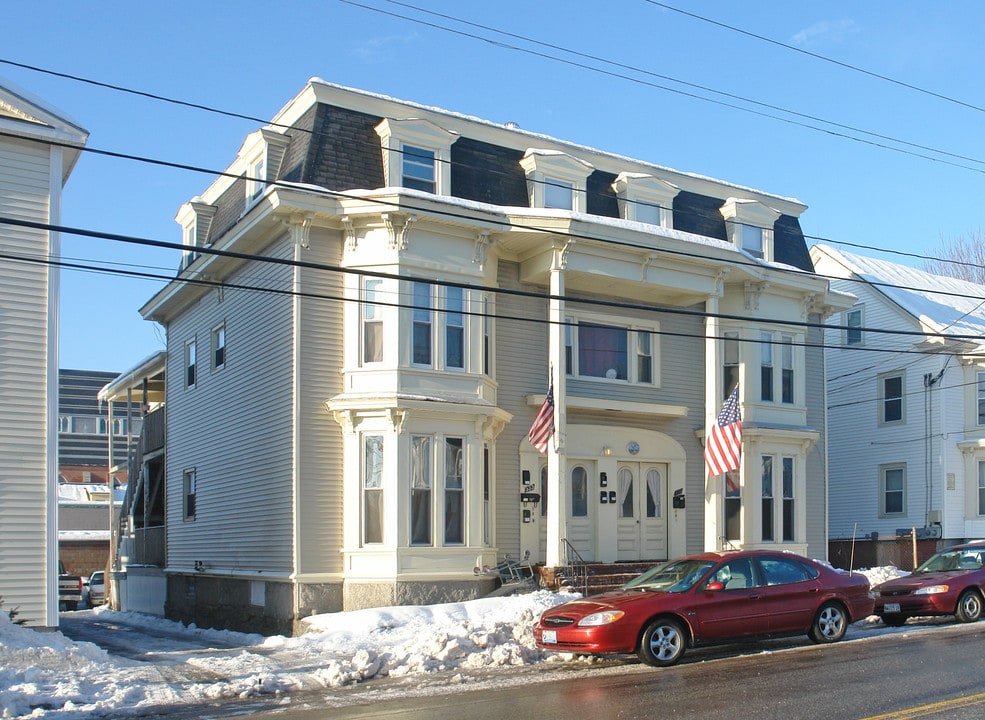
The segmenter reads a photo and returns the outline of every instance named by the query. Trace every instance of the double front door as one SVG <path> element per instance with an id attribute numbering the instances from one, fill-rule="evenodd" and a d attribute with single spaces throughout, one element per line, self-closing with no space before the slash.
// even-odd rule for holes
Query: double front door
<path id="1" fill-rule="evenodd" d="M 630 462 L 619 462 L 617 469 L 615 487 L 617 507 L 617 557 L 619 561 L 658 560 L 667 558 L 667 465 L 662 463 Z"/>

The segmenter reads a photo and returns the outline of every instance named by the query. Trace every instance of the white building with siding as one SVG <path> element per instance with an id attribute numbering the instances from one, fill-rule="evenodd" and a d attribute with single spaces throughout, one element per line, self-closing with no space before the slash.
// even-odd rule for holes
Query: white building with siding
<path id="1" fill-rule="evenodd" d="M 17 223 L 59 224 L 62 190 L 89 134 L 66 115 L 10 83 L 0 80 L 0 329 L 0 331 L 0 593 L 5 609 L 17 608 L 20 616 L 31 626 L 57 626 L 58 529 L 57 525 L 58 319 L 59 269 L 45 261 L 60 254 L 58 233 Z"/>
<path id="2" fill-rule="evenodd" d="M 830 475 L 830 532 L 832 539 L 873 536 L 889 538 L 915 531 L 918 538 L 941 539 L 948 543 L 985 536 L 985 286 L 933 274 L 885 260 L 862 256 L 822 244 L 810 249 L 818 273 L 833 277 L 832 286 L 856 297 L 855 304 L 830 320 L 831 327 L 826 331 Z"/>
<path id="3" fill-rule="evenodd" d="M 826 556 L 823 358 L 817 347 L 824 318 L 849 302 L 814 274 L 798 218 L 806 207 L 796 200 L 600 151 L 506 125 L 312 80 L 269 124 L 248 137 L 227 172 L 177 211 L 185 252 L 179 275 L 142 307 L 142 315 L 167 327 L 167 615 L 187 622 L 288 631 L 311 612 L 472 597 L 490 588 L 472 569 L 512 554 L 557 569 L 579 556 L 588 562 L 655 561 L 708 548 L 781 546 L 818 557 Z M 705 477 L 702 438 L 734 383 L 739 382 L 745 431 L 743 466 L 729 477 Z M 550 382 L 554 388 L 556 433 L 543 456 L 526 439 Z"/>

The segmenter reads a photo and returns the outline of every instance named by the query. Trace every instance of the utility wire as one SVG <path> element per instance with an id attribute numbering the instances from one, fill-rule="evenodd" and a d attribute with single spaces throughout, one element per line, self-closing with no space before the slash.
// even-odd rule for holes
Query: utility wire
<path id="1" fill-rule="evenodd" d="M 373 7 L 354 0 L 336 0 L 342 3 L 392 17 L 483 42 L 505 49 L 523 53 L 597 73 L 729 108 L 883 149 L 957 167 L 979 173 L 985 173 L 985 169 L 972 167 L 956 162 L 871 140 L 850 135 L 831 128 L 838 128 L 944 156 L 981 164 L 985 161 L 914 143 L 787 109 L 733 94 L 618 63 L 564 48 L 560 48 L 564 52 L 682 85 L 760 107 L 785 113 L 794 117 L 830 125 L 828 129 L 802 121 L 786 118 L 721 100 L 712 98 L 575 61 L 569 60 L 521 46 L 512 45 L 410 16 Z M 453 17 L 456 22 L 475 26 L 534 44 L 551 48 L 559 48 L 533 39 L 478 25 Z M 430 14 L 441 15 L 424 9 L 394 0 L 385 0 L 389 2 Z M 440 15 L 446 19 L 452 16 Z"/>
<path id="2" fill-rule="evenodd" d="M 658 252 L 670 256 L 690 258 L 707 259 L 706 254 L 661 248 L 631 242 L 509 221 L 494 217 L 483 219 L 483 223 L 524 230 L 577 240 L 588 240 L 619 247 Z M 283 181 L 268 181 L 267 185 L 310 192 L 334 198 L 361 201 L 374 206 L 390 206 L 397 210 L 414 211 L 473 222 L 475 218 L 460 211 L 442 210 L 431 207 L 418 206 L 404 202 L 393 202 L 375 198 L 370 201 L 365 197 L 351 192 L 335 191 L 309 185 L 301 186 Z M 858 283 L 873 287 L 884 287 L 919 292 L 931 292 L 941 296 L 980 299 L 985 301 L 985 296 L 971 296 L 965 293 L 939 289 L 900 285 L 851 277 L 828 276 L 780 266 L 770 265 L 751 259 L 731 258 L 728 264 L 781 273 L 808 274 L 824 278 Z M 54 140 L 33 140 L 40 144 L 63 147 L 104 156 L 141 162 L 214 176 L 241 179 L 241 175 L 193 165 L 76 145 Z M 821 236 L 808 236 L 804 237 L 832 243 L 865 248 L 879 252 L 893 253 L 951 264 L 949 259 L 888 250 L 829 239 Z M 724 249 L 734 250 L 734 246 L 726 240 L 720 240 Z M 0 131 L 0 137 L 20 137 L 12 133 Z M 180 245 L 181 250 L 188 250 L 191 246 Z M 862 328 L 877 333 L 878 329 Z M 953 261 L 957 264 L 975 265 Z"/>
<path id="3" fill-rule="evenodd" d="M 747 322 L 751 317 L 726 313 L 711 313 L 706 311 L 564 295 L 557 295 L 536 291 L 481 285 L 401 274 L 352 268 L 322 263 L 246 253 L 196 245 L 195 250 L 198 254 L 324 271 L 367 277 L 418 282 L 434 286 L 479 290 L 488 293 L 546 300 L 560 300 L 568 303 L 600 307 L 653 312 L 697 318 L 717 318 L 723 320 Z M 186 251 L 188 246 L 177 243 L 114 233 L 110 233 L 0 216 L 0 224 L 145 246 Z M 794 321 L 786 319 L 756 318 L 760 323 L 820 330 L 846 329 L 845 327 L 806 321 Z M 878 328 L 865 328 L 866 332 L 891 336 L 926 338 L 927 333 L 921 331 L 893 330 Z M 981 342 L 981 335 L 941 335 L 946 339 Z M 888 348 L 854 348 L 862 351 L 883 352 L 914 352 L 923 354 L 927 351 L 911 351 Z M 188 273 L 186 277 L 166 278 L 170 281 L 182 281 L 196 274 Z M 758 338 L 747 341 L 763 344 Z M 821 342 L 817 347 L 830 347 Z M 705 335 L 692 335 L 697 339 Z"/>
<path id="4" fill-rule="evenodd" d="M 771 44 L 862 74 L 923 94 L 980 112 L 985 112 L 985 108 L 924 88 L 872 71 L 792 45 L 734 26 L 654 0 L 643 0 L 650 4 L 704 22 Z"/>

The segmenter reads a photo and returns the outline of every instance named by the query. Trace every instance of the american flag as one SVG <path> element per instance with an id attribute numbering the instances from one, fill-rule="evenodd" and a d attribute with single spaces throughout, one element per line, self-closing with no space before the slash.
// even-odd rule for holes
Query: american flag
<path id="1" fill-rule="evenodd" d="M 542 454 L 546 454 L 549 441 L 554 432 L 554 410 L 553 383 L 551 382 L 546 396 L 533 422 L 528 434 L 529 442 Z"/>
<path id="2" fill-rule="evenodd" d="M 722 474 L 730 470 L 738 470 L 741 452 L 742 427 L 738 399 L 738 385 L 732 391 L 719 412 L 717 419 L 706 439 L 704 455 L 707 469 L 710 475 L 715 476 Z"/>

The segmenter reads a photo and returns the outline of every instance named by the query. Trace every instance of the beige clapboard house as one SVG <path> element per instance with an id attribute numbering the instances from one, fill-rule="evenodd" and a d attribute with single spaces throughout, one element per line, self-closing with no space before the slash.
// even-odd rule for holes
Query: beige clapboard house
<path id="1" fill-rule="evenodd" d="M 46 261 L 59 254 L 59 233 L 23 223 L 59 224 L 62 191 L 89 134 L 61 112 L 6 81 L 0 80 L 0 327 L 0 329 L 0 596 L 6 609 L 18 609 L 19 617 L 32 626 L 57 626 L 58 531 L 57 527 L 58 315 L 59 300 L 58 269 Z"/>
<path id="2" fill-rule="evenodd" d="M 505 125 L 313 80 L 266 125 L 247 137 L 229 170 L 178 210 L 185 250 L 179 275 L 145 304 L 142 315 L 167 327 L 167 615 L 187 621 L 285 632 L 310 613 L 401 603 L 423 603 L 477 596 L 491 586 L 472 569 L 512 554 L 552 568 L 580 557 L 589 562 L 653 561 L 707 548 L 781 546 L 820 557 L 826 556 L 823 358 L 815 347 L 824 318 L 851 302 L 814 274 L 798 218 L 806 207 L 798 201 L 616 155 Z M 733 383 L 739 383 L 745 427 L 743 467 L 730 477 L 705 477 L 702 439 Z M 556 432 L 545 456 L 527 442 L 528 430 L 547 390 L 552 375 Z"/>

